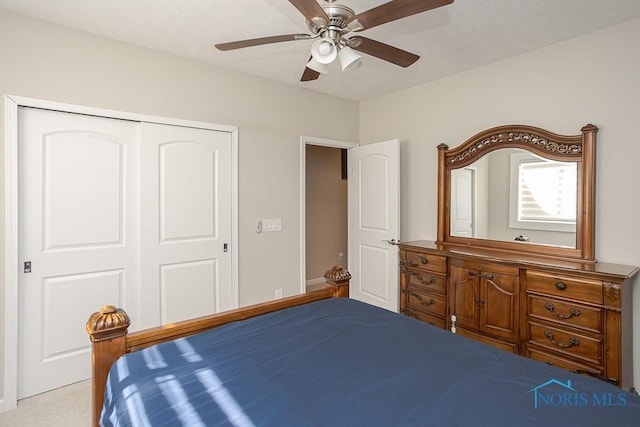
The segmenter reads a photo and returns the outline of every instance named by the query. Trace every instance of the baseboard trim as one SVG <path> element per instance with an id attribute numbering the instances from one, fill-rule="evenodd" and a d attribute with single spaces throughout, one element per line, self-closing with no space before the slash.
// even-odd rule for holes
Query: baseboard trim
<path id="1" fill-rule="evenodd" d="M 308 279 L 305 284 L 306 286 L 306 292 L 319 289 L 322 289 L 324 284 L 326 283 L 326 279 L 323 277 L 317 277 L 319 278 Z"/>

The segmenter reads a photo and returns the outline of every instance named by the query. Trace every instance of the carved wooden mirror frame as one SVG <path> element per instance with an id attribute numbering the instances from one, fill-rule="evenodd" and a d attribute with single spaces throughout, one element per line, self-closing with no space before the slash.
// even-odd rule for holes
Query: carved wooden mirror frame
<path id="1" fill-rule="evenodd" d="M 552 258 L 578 260 L 586 262 L 595 262 L 595 160 L 597 127 L 589 123 L 581 129 L 581 135 L 568 136 L 555 134 L 536 127 L 520 125 L 509 125 L 492 128 L 475 135 L 456 148 L 449 149 L 445 144 L 438 145 L 438 230 L 437 243 L 454 246 L 469 246 L 542 256 Z M 575 248 L 474 238 L 453 236 L 450 233 L 451 170 L 466 166 L 488 153 L 502 148 L 520 148 L 552 160 L 577 162 L 577 204 Z"/>

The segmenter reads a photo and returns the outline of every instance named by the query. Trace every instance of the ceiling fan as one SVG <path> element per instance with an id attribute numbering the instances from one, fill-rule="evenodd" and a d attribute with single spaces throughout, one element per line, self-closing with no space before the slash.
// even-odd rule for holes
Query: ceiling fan
<path id="1" fill-rule="evenodd" d="M 302 82 L 318 79 L 319 75 L 328 73 L 328 65 L 338 58 L 343 71 L 358 63 L 361 57 L 355 50 L 378 58 L 402 67 L 408 67 L 418 60 L 419 56 L 384 43 L 358 35 L 350 34 L 453 3 L 454 0 L 393 0 L 361 13 L 357 14 L 349 7 L 338 3 L 334 0 L 325 0 L 322 6 L 315 0 L 288 0 L 306 19 L 310 34 L 292 34 L 264 37 L 225 43 L 215 45 L 218 50 L 225 51 L 287 41 L 316 39 L 311 48 L 311 56 L 301 77 Z"/>

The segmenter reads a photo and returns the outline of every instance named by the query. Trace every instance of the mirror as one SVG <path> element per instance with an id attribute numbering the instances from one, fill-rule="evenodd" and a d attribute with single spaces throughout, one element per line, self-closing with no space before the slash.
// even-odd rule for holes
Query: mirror
<path id="1" fill-rule="evenodd" d="M 506 148 L 491 152 L 479 158 L 467 166 L 450 170 L 450 235 L 502 241 L 515 241 L 574 248 L 576 244 L 577 161 L 560 162 L 544 158 L 521 148 Z"/>
<path id="2" fill-rule="evenodd" d="M 569 136 L 558 135 L 535 127 L 515 125 L 497 127 L 477 134 L 456 148 L 450 149 L 442 143 L 439 148 L 438 243 L 496 249 L 507 249 L 513 252 L 537 254 L 545 257 L 566 258 L 594 261 L 595 140 L 597 129 L 594 125 L 583 126 L 581 135 Z"/>

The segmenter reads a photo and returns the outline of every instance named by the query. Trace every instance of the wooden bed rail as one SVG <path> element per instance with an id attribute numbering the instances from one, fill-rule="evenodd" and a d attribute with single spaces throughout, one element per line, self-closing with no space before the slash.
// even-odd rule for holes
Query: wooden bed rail
<path id="1" fill-rule="evenodd" d="M 325 289 L 232 310 L 143 330 L 128 334 L 130 319 L 125 311 L 112 305 L 105 306 L 98 312 L 92 314 L 86 324 L 86 329 L 92 343 L 92 426 L 98 426 L 103 403 L 105 385 L 110 368 L 115 361 L 124 354 L 167 341 L 199 333 L 232 322 L 242 320 L 291 307 L 330 298 L 349 297 L 349 282 L 351 275 L 339 265 L 325 272 L 326 285 Z"/>

